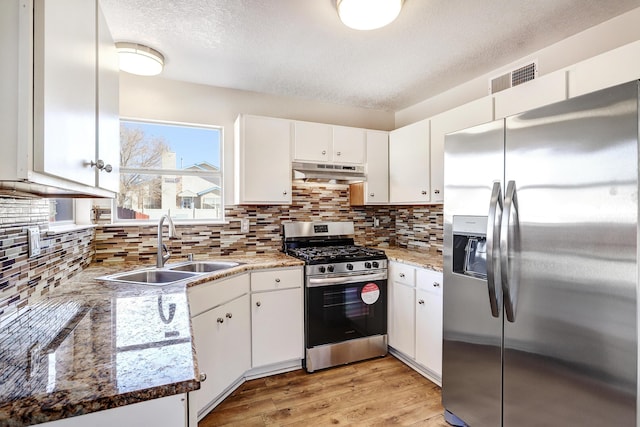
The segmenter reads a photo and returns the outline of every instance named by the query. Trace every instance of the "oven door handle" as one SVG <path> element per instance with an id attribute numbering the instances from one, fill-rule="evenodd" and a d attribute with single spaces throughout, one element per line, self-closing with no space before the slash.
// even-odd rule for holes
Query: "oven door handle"
<path id="1" fill-rule="evenodd" d="M 308 278 L 307 283 L 307 287 L 317 287 L 331 285 L 336 285 L 354 283 L 369 281 L 383 280 L 387 279 L 387 272 L 379 273 L 356 275 L 350 275 L 334 277 L 312 278 Z"/>

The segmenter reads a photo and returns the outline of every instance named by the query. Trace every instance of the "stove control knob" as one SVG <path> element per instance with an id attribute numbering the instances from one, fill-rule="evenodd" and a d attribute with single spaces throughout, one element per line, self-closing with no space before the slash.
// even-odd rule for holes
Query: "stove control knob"
<path id="1" fill-rule="evenodd" d="M 332 272 L 334 271 L 334 267 L 333 265 L 329 265 L 327 268 L 328 272 Z"/>
<path id="2" fill-rule="evenodd" d="M 319 268 L 319 272 L 321 273 L 325 273 L 326 269 L 324 266 L 320 266 Z"/>
<path id="3" fill-rule="evenodd" d="M 373 267 L 373 268 L 377 268 L 379 267 L 379 263 L 376 261 L 375 261 L 372 263 Z"/>
<path id="4" fill-rule="evenodd" d="M 347 264 L 346 265 L 347 270 L 353 270 L 353 265 L 349 263 Z"/>
<path id="5" fill-rule="evenodd" d="M 366 267 L 364 268 L 371 268 L 372 266 L 371 262 L 365 262 L 364 266 Z"/>

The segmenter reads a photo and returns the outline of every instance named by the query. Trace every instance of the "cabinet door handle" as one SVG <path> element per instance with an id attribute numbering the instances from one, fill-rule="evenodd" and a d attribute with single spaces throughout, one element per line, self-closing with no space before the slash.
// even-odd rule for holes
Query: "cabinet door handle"
<path id="1" fill-rule="evenodd" d="M 427 193 L 428 192 L 423 190 L 421 193 L 422 195 L 426 195 Z"/>
<path id="2" fill-rule="evenodd" d="M 285 191 L 287 190 L 283 191 L 283 195 L 287 195 L 287 191 Z"/>
<path id="3" fill-rule="evenodd" d="M 280 279 L 278 278 L 276 278 L 275 281 L 276 283 L 280 283 Z"/>
<path id="4" fill-rule="evenodd" d="M 336 152 L 336 155 L 339 156 L 341 155 L 341 152 L 337 151 L 339 152 Z"/>
<path id="5" fill-rule="evenodd" d="M 224 319 L 222 318 L 217 318 L 217 323 L 221 324 L 224 323 Z"/>
<path id="6" fill-rule="evenodd" d="M 370 197 L 374 197 L 376 195 L 374 193 L 370 193 Z"/>
<path id="7" fill-rule="evenodd" d="M 418 304 L 423 305 L 424 303 L 424 299 L 423 301 L 422 299 L 418 301 Z"/>
<path id="8" fill-rule="evenodd" d="M 440 283 L 436 282 L 433 282 L 433 287 L 440 287 Z"/>
<path id="9" fill-rule="evenodd" d="M 226 313 L 226 318 L 231 319 L 232 317 L 232 313 Z"/>
<path id="10" fill-rule="evenodd" d="M 402 279 L 403 277 L 404 279 L 405 275 L 404 273 L 400 273 L 399 275 Z"/>
<path id="11" fill-rule="evenodd" d="M 326 155 L 326 150 L 323 150 L 322 153 L 322 155 Z"/>
<path id="12" fill-rule="evenodd" d="M 200 382 L 202 382 L 206 381 L 207 377 L 206 373 L 202 372 L 201 374 L 200 372 L 199 378 Z"/>
<path id="13" fill-rule="evenodd" d="M 261 306 L 261 302 L 259 301 L 257 301 L 256 304 L 257 307 L 260 307 Z"/>
<path id="14" fill-rule="evenodd" d="M 440 194 L 440 190 L 439 189 L 435 189 L 434 192 L 436 194 Z"/>

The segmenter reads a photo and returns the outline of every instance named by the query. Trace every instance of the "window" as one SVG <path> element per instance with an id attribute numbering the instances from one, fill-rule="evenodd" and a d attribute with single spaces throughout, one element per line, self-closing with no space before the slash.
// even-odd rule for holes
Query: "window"
<path id="1" fill-rule="evenodd" d="M 223 204 L 221 158 L 222 128 L 191 125 L 121 120 L 120 135 L 121 162 L 120 173 L 120 191 L 115 202 L 117 209 L 117 220 L 156 220 L 169 211 L 172 218 L 180 220 L 223 220 Z"/>
<path id="2" fill-rule="evenodd" d="M 73 199 L 69 198 L 63 199 L 49 199 L 49 223 L 57 225 L 68 224 L 72 224 L 74 221 L 74 203 Z"/>

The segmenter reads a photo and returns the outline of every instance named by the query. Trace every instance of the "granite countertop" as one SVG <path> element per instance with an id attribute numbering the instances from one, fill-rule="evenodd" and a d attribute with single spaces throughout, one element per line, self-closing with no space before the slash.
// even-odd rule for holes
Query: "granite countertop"
<path id="1" fill-rule="evenodd" d="M 300 260 L 278 253 L 268 255 L 217 258 L 244 263 L 230 269 L 201 275 L 191 281 L 166 286 L 130 285 L 107 283 L 96 280 L 99 276 L 151 266 L 120 262 L 116 263 L 93 264 L 61 286 L 10 315 L 0 320 L 0 426 L 20 426 L 41 423 L 199 389 L 199 374 L 192 337 L 187 292 L 188 287 L 255 269 L 304 265 Z"/>
<path id="2" fill-rule="evenodd" d="M 412 265 L 418 267 L 441 272 L 443 271 L 443 254 L 434 250 L 428 251 L 423 251 L 397 247 L 380 247 L 379 249 L 384 250 L 389 260 Z"/>

